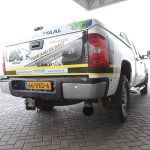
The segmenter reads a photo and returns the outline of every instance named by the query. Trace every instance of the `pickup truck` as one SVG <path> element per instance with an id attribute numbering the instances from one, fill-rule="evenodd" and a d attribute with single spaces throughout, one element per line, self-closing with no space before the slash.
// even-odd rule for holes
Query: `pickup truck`
<path id="1" fill-rule="evenodd" d="M 27 110 L 33 110 L 38 109 L 48 110 L 52 109 L 56 106 L 70 105 L 82 102 L 84 102 L 83 113 L 89 116 L 94 112 L 93 103 L 100 101 L 102 101 L 104 107 L 110 110 L 112 109 L 116 111 L 119 117 L 118 118 L 123 122 L 126 120 L 129 109 L 129 94 L 133 88 L 140 89 L 141 94 L 147 94 L 148 78 L 148 72 L 143 59 L 150 56 L 150 52 L 149 50 L 146 56 L 141 56 L 133 44 L 123 32 L 118 36 L 116 35 L 100 22 L 94 19 L 90 19 L 88 20 L 80 21 L 49 29 L 37 28 L 37 29 L 32 36 L 26 39 L 4 47 L 3 62 L 3 70 L 5 77 L 0 81 L 2 91 L 17 97 L 21 97 L 25 99 L 25 106 Z"/>

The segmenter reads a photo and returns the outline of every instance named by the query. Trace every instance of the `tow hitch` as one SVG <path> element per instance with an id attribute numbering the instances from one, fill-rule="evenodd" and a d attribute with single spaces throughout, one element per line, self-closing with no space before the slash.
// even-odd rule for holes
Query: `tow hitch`
<path id="1" fill-rule="evenodd" d="M 31 98 L 27 98 L 25 101 L 25 106 L 26 110 L 35 110 L 36 109 L 35 104 L 35 100 Z"/>

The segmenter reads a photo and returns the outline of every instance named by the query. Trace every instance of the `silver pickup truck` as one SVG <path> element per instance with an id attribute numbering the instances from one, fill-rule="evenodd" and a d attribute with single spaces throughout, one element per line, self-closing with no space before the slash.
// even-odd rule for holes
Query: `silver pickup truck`
<path id="1" fill-rule="evenodd" d="M 113 108 L 119 115 L 120 120 L 123 122 L 126 120 L 129 108 L 129 92 L 134 88 L 139 88 L 142 95 L 147 93 L 148 73 L 143 58 L 150 56 L 149 50 L 147 56 L 141 56 L 133 44 L 124 33 L 121 33 L 119 37 L 114 34 L 101 23 L 99 21 L 92 19 L 87 20 L 71 23 L 66 25 L 49 29 L 42 29 L 42 28 L 29 38 L 13 44 L 5 46 L 3 58 L 3 71 L 6 77 L 1 80 L 1 88 L 3 92 L 8 93 L 14 96 L 25 98 L 25 105 L 27 110 L 35 110 L 36 108 L 45 110 L 49 109 L 53 109 L 54 106 L 58 106 L 75 104 L 80 102 L 84 102 L 83 113 L 90 116 L 94 111 L 92 104 L 100 100 L 103 102 L 103 106 L 110 110 Z"/>

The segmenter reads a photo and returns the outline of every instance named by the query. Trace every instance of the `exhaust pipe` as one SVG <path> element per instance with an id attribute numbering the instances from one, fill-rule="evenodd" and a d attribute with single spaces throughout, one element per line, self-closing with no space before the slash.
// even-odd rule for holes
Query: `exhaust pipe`
<path id="1" fill-rule="evenodd" d="M 83 111 L 84 115 L 89 116 L 90 116 L 94 113 L 94 109 L 92 105 L 93 103 L 88 101 L 84 101 L 84 106 Z"/>

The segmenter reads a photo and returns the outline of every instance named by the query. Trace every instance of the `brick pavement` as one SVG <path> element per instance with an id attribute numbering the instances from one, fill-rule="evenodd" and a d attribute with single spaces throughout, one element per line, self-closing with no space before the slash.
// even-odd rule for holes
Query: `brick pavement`
<path id="1" fill-rule="evenodd" d="M 123 124 L 114 119 L 109 119 L 107 116 L 105 111 L 100 103 L 94 105 L 95 113 L 90 117 L 84 116 L 82 113 L 83 103 L 75 105 L 62 107 L 55 107 L 54 111 L 46 112 L 42 112 L 38 113 L 35 111 L 26 111 L 24 105 L 24 100 L 20 98 L 16 98 L 8 95 L 0 93 L 0 150 L 12 149 L 15 150 L 81 150 L 150 150 L 150 94 L 143 96 L 139 95 L 141 94 L 131 95 L 130 112 L 127 121 Z"/>

